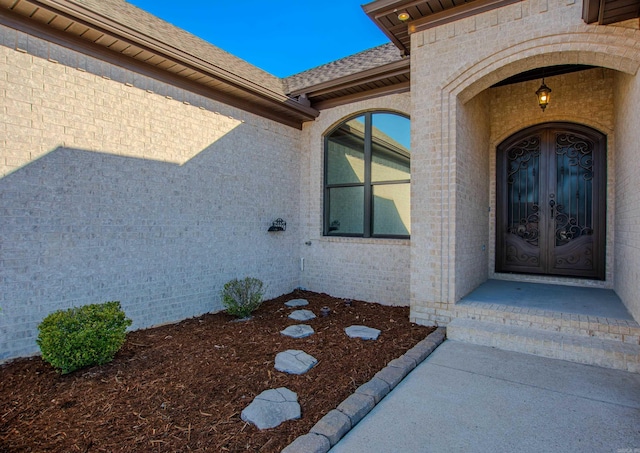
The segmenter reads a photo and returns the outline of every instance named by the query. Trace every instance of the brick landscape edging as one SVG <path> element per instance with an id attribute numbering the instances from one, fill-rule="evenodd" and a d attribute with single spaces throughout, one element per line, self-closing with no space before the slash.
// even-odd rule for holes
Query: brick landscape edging
<path id="1" fill-rule="evenodd" d="M 350 430 L 368 413 L 407 375 L 419 364 L 424 360 L 444 341 L 446 329 L 443 327 L 439 327 L 403 355 L 391 361 L 369 381 L 359 387 L 335 409 L 329 412 L 312 427 L 309 433 L 298 437 L 293 442 L 283 449 L 281 453 L 326 453 Z"/>

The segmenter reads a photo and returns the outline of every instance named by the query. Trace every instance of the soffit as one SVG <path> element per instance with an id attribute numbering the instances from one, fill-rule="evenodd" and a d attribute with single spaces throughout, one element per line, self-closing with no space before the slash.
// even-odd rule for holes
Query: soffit
<path id="1" fill-rule="evenodd" d="M 357 101 L 395 93 L 410 91 L 410 59 L 404 57 L 393 44 L 389 43 L 318 67 L 284 79 L 285 89 L 288 94 L 305 100 L 314 108 L 320 110 Z"/>
<path id="2" fill-rule="evenodd" d="M 379 68 L 375 71 L 368 71 L 332 80 L 328 83 L 309 87 L 292 94 L 301 96 L 309 101 L 311 106 L 317 110 L 321 110 L 362 100 L 398 93 L 410 91 L 410 68 L 408 59 L 400 64 L 392 64 Z"/>
<path id="3" fill-rule="evenodd" d="M 520 73 L 507 78 L 493 85 L 492 88 L 497 87 L 520 83 L 532 80 L 542 80 L 546 77 L 550 77 L 588 70 L 596 68 L 595 66 L 574 64 L 567 64 L 565 65 L 556 65 L 537 68 Z"/>
<path id="4" fill-rule="evenodd" d="M 175 75 L 187 81 L 204 87 L 212 97 L 243 109 L 288 125 L 300 128 L 303 122 L 315 119 L 318 114 L 316 110 L 300 103 L 284 93 L 282 80 L 138 8 L 121 0 L 0 0 L 0 8 L 4 8 L 4 16 L 15 23 L 18 16 L 25 19 L 25 23 L 36 24 L 54 35 L 67 37 L 72 48 L 74 42 L 88 43 L 97 49 L 105 49 L 122 58 L 123 66 L 127 66 L 126 61 L 132 60 Z"/>
<path id="5" fill-rule="evenodd" d="M 400 50 L 406 54 L 410 54 L 410 34 L 416 32 L 454 21 L 513 3 L 522 0 L 378 0 L 362 6 L 363 10 Z M 405 21 L 401 21 L 397 15 L 402 12 L 407 13 L 410 17 Z"/>
<path id="6" fill-rule="evenodd" d="M 410 54 L 410 35 L 415 32 L 452 22 L 467 17 L 514 3 L 522 0 L 378 0 L 362 6 L 363 10 L 400 50 L 406 54 Z M 586 23 L 597 23 L 601 25 L 606 25 L 640 17 L 640 0 L 583 0 L 583 18 Z M 404 22 L 397 18 L 400 13 L 407 13 L 410 17 Z"/>

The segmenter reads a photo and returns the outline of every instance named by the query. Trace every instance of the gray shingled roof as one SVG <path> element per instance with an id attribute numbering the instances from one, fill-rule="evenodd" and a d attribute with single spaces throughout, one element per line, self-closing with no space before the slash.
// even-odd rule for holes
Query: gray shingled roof
<path id="1" fill-rule="evenodd" d="M 163 20 L 123 0 L 72 0 L 73 2 L 90 10 L 112 21 L 116 22 L 163 43 L 216 66 L 223 70 L 250 81 L 279 94 L 283 94 L 283 83 L 281 79 L 199 38 L 194 35 Z"/>
<path id="2" fill-rule="evenodd" d="M 286 94 L 332 80 L 354 74 L 401 60 L 403 58 L 398 48 L 392 43 L 388 43 L 335 61 L 291 76 L 284 79 L 284 87 Z"/>
<path id="3" fill-rule="evenodd" d="M 222 70 L 259 85 L 278 94 L 287 94 L 293 91 L 391 63 L 402 59 L 400 52 L 393 43 L 388 43 L 294 75 L 281 79 L 219 48 L 208 42 L 149 13 L 123 0 L 69 0 L 108 20 L 122 25 L 132 30 L 194 57 L 216 66 Z"/>

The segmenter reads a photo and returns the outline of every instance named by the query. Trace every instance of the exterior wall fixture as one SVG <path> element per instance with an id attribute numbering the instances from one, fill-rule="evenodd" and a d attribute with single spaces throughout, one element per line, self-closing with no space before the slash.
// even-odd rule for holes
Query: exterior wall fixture
<path id="1" fill-rule="evenodd" d="M 550 100 L 550 94 L 552 90 L 546 85 L 543 77 L 541 87 L 536 91 L 536 94 L 538 99 L 538 103 L 542 110 L 544 112 Z"/>
<path id="2" fill-rule="evenodd" d="M 271 232 L 286 231 L 286 223 L 283 219 L 279 218 L 275 220 L 274 220 L 268 230 L 268 232 Z"/>

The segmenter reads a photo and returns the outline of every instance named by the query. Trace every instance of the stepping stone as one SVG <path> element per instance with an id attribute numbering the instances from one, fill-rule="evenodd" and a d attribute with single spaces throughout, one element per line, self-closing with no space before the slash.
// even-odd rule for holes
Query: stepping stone
<path id="1" fill-rule="evenodd" d="M 288 336 L 294 338 L 302 338 L 307 337 L 314 334 L 314 329 L 308 325 L 301 324 L 289 326 L 285 329 L 279 332 L 283 335 Z"/>
<path id="2" fill-rule="evenodd" d="M 267 390 L 256 396 L 252 402 L 241 412 L 241 420 L 254 424 L 260 430 L 273 428 L 288 420 L 301 418 L 301 411 L 296 393 L 284 387 Z"/>
<path id="3" fill-rule="evenodd" d="M 305 299 L 294 299 L 284 303 L 288 307 L 297 307 L 304 306 L 308 305 L 308 301 Z"/>
<path id="4" fill-rule="evenodd" d="M 314 366 L 318 363 L 317 359 L 301 350 L 286 350 L 288 351 L 281 352 L 276 355 L 275 362 L 275 368 L 279 371 L 291 374 L 303 374 L 310 370 Z"/>
<path id="5" fill-rule="evenodd" d="M 302 321 L 306 321 L 312 319 L 316 317 L 314 313 L 312 311 L 303 309 L 304 310 L 296 310 L 291 313 L 288 317 L 295 320 Z"/>
<path id="6" fill-rule="evenodd" d="M 345 332 L 349 337 L 354 338 L 360 338 L 366 340 L 377 340 L 380 333 L 380 330 L 360 325 L 352 325 L 352 326 L 345 328 Z"/>

